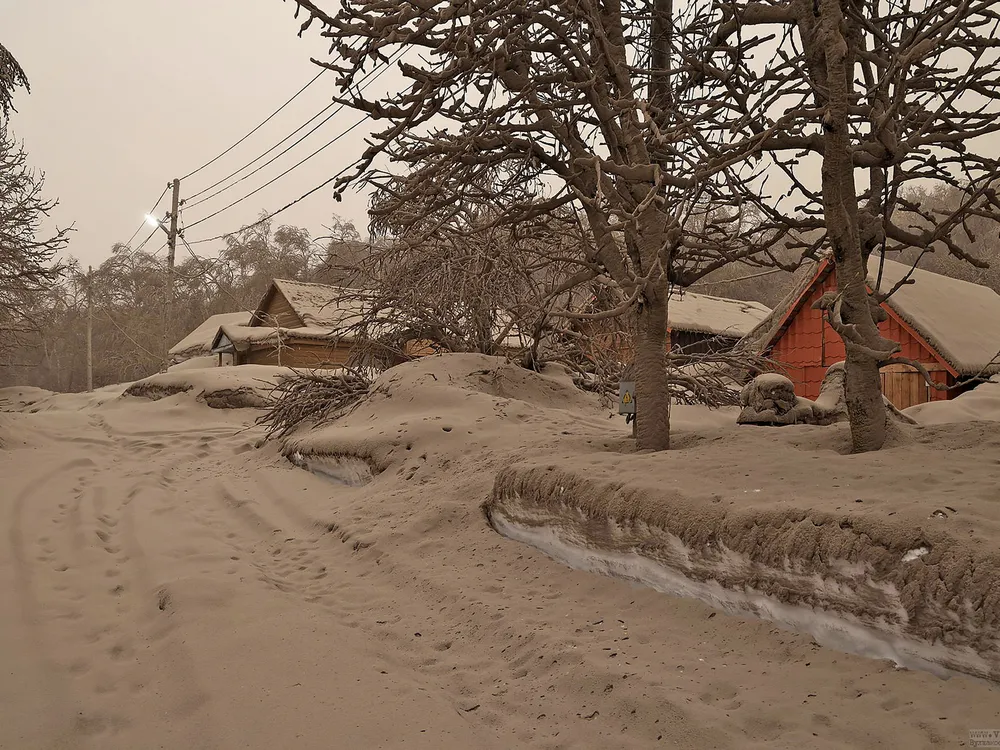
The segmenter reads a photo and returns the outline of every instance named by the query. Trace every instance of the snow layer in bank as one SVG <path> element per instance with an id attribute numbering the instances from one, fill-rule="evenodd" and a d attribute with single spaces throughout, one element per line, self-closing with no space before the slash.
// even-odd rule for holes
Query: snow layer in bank
<path id="1" fill-rule="evenodd" d="M 868 627 L 849 614 L 784 603 L 746 587 L 742 590 L 727 589 L 714 580 L 698 581 L 687 577 L 678 571 L 634 552 L 615 552 L 589 547 L 566 539 L 556 527 L 520 524 L 494 509 L 489 515 L 491 524 L 503 536 L 536 547 L 558 561 L 577 569 L 632 581 L 669 595 L 695 599 L 731 615 L 759 617 L 792 631 L 807 633 L 823 646 L 870 658 L 891 660 L 899 667 L 926 671 L 943 678 L 954 676 L 960 671 L 943 665 L 962 665 L 961 672 L 978 676 L 990 674 L 990 665 L 969 648 L 955 648 L 908 639 L 900 634 L 888 623 L 884 623 L 885 630 Z M 691 553 L 677 537 L 670 540 L 684 556 Z M 817 589 L 822 588 L 825 582 L 817 580 Z M 868 579 L 867 586 L 879 585 Z M 730 551 L 729 556 L 742 557 Z"/>
<path id="2" fill-rule="evenodd" d="M 339 484 L 351 487 L 359 487 L 370 483 L 376 473 L 370 464 L 360 457 L 340 455 L 304 455 L 298 451 L 294 451 L 287 456 L 293 464 L 324 478 Z"/>

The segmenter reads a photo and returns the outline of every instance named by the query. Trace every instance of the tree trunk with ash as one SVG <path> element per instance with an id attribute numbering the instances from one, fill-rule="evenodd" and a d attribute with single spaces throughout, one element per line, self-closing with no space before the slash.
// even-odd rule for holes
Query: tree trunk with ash
<path id="1" fill-rule="evenodd" d="M 645 295 L 645 301 L 639 309 L 635 338 L 634 373 L 636 384 L 637 447 L 641 450 L 668 450 L 670 446 L 670 395 L 668 386 L 666 345 L 667 333 L 667 291 L 654 288 Z"/>
<path id="2" fill-rule="evenodd" d="M 846 398 L 854 452 L 861 452 L 881 449 L 886 433 L 886 414 L 882 399 L 878 357 L 872 355 L 884 342 L 873 318 L 867 290 L 867 254 L 863 251 L 860 233 L 859 207 L 848 127 L 848 109 L 853 93 L 853 70 L 856 48 L 849 44 L 849 30 L 839 0 L 821 0 L 819 17 L 813 44 L 806 44 L 807 53 L 812 52 L 813 78 L 827 88 L 827 108 L 823 119 L 824 139 L 824 155 L 822 167 L 822 192 L 828 239 L 836 266 L 839 302 L 827 314 L 844 341 L 846 349 Z M 854 332 L 854 337 L 844 335 L 845 329 Z"/>

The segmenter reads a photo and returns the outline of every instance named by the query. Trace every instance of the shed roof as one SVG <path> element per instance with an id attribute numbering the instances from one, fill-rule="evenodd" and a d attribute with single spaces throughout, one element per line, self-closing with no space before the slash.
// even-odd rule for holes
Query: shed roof
<path id="1" fill-rule="evenodd" d="M 749 302 L 689 292 L 685 292 L 670 299 L 668 307 L 668 325 L 671 329 L 703 333 L 734 338 L 741 338 L 746 335 L 771 314 L 772 310 L 759 302 Z"/>
<path id="2" fill-rule="evenodd" d="M 340 340 L 350 340 L 348 336 L 340 337 L 328 327 L 318 327 L 312 326 L 293 328 L 235 325 L 222 325 L 217 330 L 212 340 L 210 349 L 211 353 L 231 351 L 230 344 L 242 352 L 254 345 L 273 344 L 280 340 L 298 339 L 324 341 L 333 344 Z"/>
<path id="3" fill-rule="evenodd" d="M 252 313 L 248 311 L 240 312 L 216 314 L 208 318 L 169 350 L 170 357 L 190 357 L 209 353 L 212 347 L 214 336 L 222 325 L 246 325 L 249 321 Z"/>

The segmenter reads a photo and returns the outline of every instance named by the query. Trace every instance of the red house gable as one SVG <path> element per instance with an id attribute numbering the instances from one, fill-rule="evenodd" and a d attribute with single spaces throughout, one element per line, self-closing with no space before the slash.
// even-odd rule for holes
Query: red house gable
<path id="1" fill-rule="evenodd" d="M 776 362 L 784 368 L 799 395 L 812 399 L 818 397 L 821 382 L 828 367 L 846 358 L 844 343 L 825 319 L 822 312 L 811 307 L 823 294 L 836 290 L 836 272 L 832 261 L 826 260 L 820 266 L 811 283 L 788 312 L 765 351 Z M 953 385 L 956 371 L 915 331 L 898 316 L 888 304 L 882 304 L 889 318 L 878 325 L 882 335 L 901 344 L 901 356 L 920 362 L 930 371 L 934 381 L 946 385 Z M 942 400 L 958 395 L 953 391 L 939 391 L 928 387 L 919 373 L 902 366 L 891 366 L 882 369 L 883 392 L 898 409 L 933 400 Z"/>

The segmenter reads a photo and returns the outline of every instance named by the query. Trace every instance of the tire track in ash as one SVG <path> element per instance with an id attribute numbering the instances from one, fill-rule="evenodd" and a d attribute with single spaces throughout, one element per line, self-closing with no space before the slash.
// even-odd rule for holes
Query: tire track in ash
<path id="1" fill-rule="evenodd" d="M 235 481 L 218 482 L 216 492 L 212 493 L 219 500 L 213 505 L 191 508 L 191 514 L 198 522 L 212 529 L 217 537 L 235 553 L 230 558 L 235 562 L 243 561 L 254 570 L 257 580 L 274 589 L 310 600 L 330 591 L 342 593 L 344 586 L 330 583 L 328 564 L 318 553 L 322 534 L 331 533 L 317 528 L 307 529 L 302 533 L 291 520 L 269 509 L 265 512 L 252 496 L 239 488 Z"/>
<path id="2" fill-rule="evenodd" d="M 405 667 L 424 672 L 430 670 L 447 679 L 440 687 L 460 702 L 466 694 L 452 690 L 456 668 L 473 673 L 490 663 L 480 652 L 471 658 L 454 657 L 442 664 L 442 654 L 452 648 L 448 634 L 434 638 L 425 624 L 437 622 L 449 599 L 454 606 L 491 609 L 472 595 L 456 601 L 453 592 L 441 590 L 423 575 L 368 542 L 361 543 L 335 521 L 322 521 L 298 506 L 284 494 L 275 490 L 264 477 L 256 476 L 252 492 L 231 481 L 220 486 L 219 494 L 225 498 L 223 507 L 240 522 L 243 533 L 227 532 L 234 549 L 246 556 L 262 582 L 312 605 L 322 606 L 344 625 L 358 628 L 381 641 L 397 644 Z M 420 619 L 421 636 L 395 629 L 402 619 L 397 605 L 400 600 L 412 603 L 414 587 L 429 594 L 435 608 Z M 220 531 L 228 529 L 225 518 L 206 516 Z M 501 619 L 492 630 L 510 637 L 514 635 Z M 530 656 L 510 654 L 516 661 L 515 668 L 521 667 Z M 369 577 L 377 578 L 375 585 L 366 585 Z M 449 630 L 436 624 L 435 630 Z"/>
<path id="3" fill-rule="evenodd" d="M 209 720 L 196 715 L 206 702 L 193 677 L 190 661 L 180 646 L 162 606 L 166 603 L 153 577 L 135 533 L 131 509 L 134 503 L 153 503 L 170 486 L 161 462 L 121 464 L 122 458 L 162 449 L 154 440 L 146 446 L 117 444 L 118 453 L 67 463 L 48 473 L 46 482 L 27 489 L 12 507 L 11 546 L 19 563 L 22 610 L 35 640 L 34 649 L 46 666 L 45 693 L 54 698 L 47 714 L 59 729 L 58 741 L 72 748 L 136 747 L 132 732 L 151 730 L 149 719 L 134 720 L 140 706 L 155 704 L 144 716 L 156 716 L 154 734 L 168 733 L 188 748 L 216 748 Z M 34 562 L 52 567 L 43 575 L 29 566 Z M 181 449 L 171 466 L 190 457 Z M 114 477 L 115 487 L 102 483 L 103 476 Z M 122 486 L 121 478 L 134 477 L 131 485 Z M 37 537 L 37 550 L 30 543 Z"/>
<path id="4" fill-rule="evenodd" d="M 400 669 L 421 675 L 460 710 L 483 704 L 469 720 L 494 727 L 505 723 L 504 714 L 531 712 L 538 693 L 532 680 L 522 679 L 530 673 L 543 680 L 578 656 L 562 643 L 546 643 L 546 638 L 534 632 L 537 617 L 513 617 L 506 606 L 484 600 L 491 592 L 480 595 L 439 584 L 408 556 L 372 543 L 370 535 L 353 531 L 363 498 L 371 496 L 372 488 L 349 490 L 357 498 L 345 503 L 338 497 L 342 510 L 324 510 L 321 518 L 286 491 L 275 491 L 258 462 L 247 476 L 245 464 L 214 461 L 211 473 L 227 475 L 198 493 L 184 496 L 183 511 L 233 552 L 227 572 L 250 571 L 247 577 L 295 603 L 318 607 L 335 620 L 391 647 L 379 656 Z M 504 685 L 482 684 L 479 676 L 499 659 L 506 663 Z M 539 662 L 543 650 L 553 657 Z M 485 643 L 496 644 L 496 650 L 482 648 Z M 466 647 L 452 650 L 456 640 Z M 348 514 L 351 519 L 343 521 L 336 516 Z M 206 462 L 197 471 L 211 470 Z"/>
<path id="5" fill-rule="evenodd" d="M 135 747 L 136 739 L 112 736 L 132 726 L 145 737 L 149 735 L 170 736 L 177 745 L 192 749 L 218 747 L 207 707 L 207 697 L 199 684 L 192 660 L 178 637 L 178 620 L 173 620 L 169 593 L 159 580 L 141 541 L 136 516 L 151 518 L 151 513 L 170 505 L 173 472 L 182 465 L 207 453 L 204 435 L 179 438 L 169 430 L 148 431 L 143 438 L 117 437 L 112 472 L 117 481 L 113 492 L 98 484 L 91 488 L 90 499 L 75 515 L 78 520 L 78 536 L 87 541 L 87 580 L 100 582 L 90 594 L 95 620 L 85 635 L 95 677 L 87 686 L 96 705 L 90 727 L 98 748 L 117 739 L 122 747 Z M 145 461 L 144 455 L 159 455 L 166 450 L 171 460 Z M 128 710 L 142 718 L 134 721 Z M 121 479 L 132 479 L 124 488 Z M 123 462 L 123 457 L 140 459 Z"/>
<path id="6" fill-rule="evenodd" d="M 13 503 L 10 531 L 20 609 L 31 638 L 52 705 L 48 718 L 57 741 L 77 747 L 123 725 L 119 715 L 93 708 L 81 684 L 92 670 L 93 659 L 79 641 L 81 634 L 91 628 L 83 583 L 87 577 L 82 565 L 86 541 L 79 535 L 76 523 L 88 498 L 88 483 L 98 467 L 91 458 L 63 463 L 21 492 Z"/>
<path id="7" fill-rule="evenodd" d="M 277 510 L 301 529 L 329 528 L 337 533 L 320 536 L 317 554 L 333 572 L 331 579 L 343 582 L 340 590 L 292 590 L 306 601 L 323 607 L 339 620 L 393 646 L 390 661 L 432 679 L 437 690 L 449 697 L 460 711 L 479 705 L 473 720 L 494 728 L 505 724 L 509 715 L 537 715 L 539 688 L 563 680 L 570 664 L 582 665 L 584 657 L 575 644 L 551 636 L 546 629 L 544 606 L 511 607 L 502 595 L 502 586 L 466 587 L 459 582 L 450 587 L 432 574 L 403 549 L 383 548 L 377 544 L 360 549 L 339 540 L 352 538 L 351 524 L 322 521 L 296 502 L 295 495 L 275 489 L 266 476 L 258 475 L 252 487 L 259 508 L 277 518 Z M 355 512 L 371 495 L 371 485 L 344 503 L 341 512 L 356 517 Z M 499 659 L 506 667 L 499 683 L 483 684 L 478 676 L 494 669 Z M 581 706 L 569 693 L 560 710 L 553 702 L 548 709 L 571 715 Z M 521 742 L 530 743 L 534 739 L 529 729 L 512 727 Z M 605 674 L 609 668 L 599 662 L 592 664 L 593 674 Z M 529 588 L 530 596 L 555 596 Z M 324 511 L 326 518 L 338 511 Z"/>
<path id="8" fill-rule="evenodd" d="M 130 687 L 135 693 L 148 693 L 157 704 L 166 724 L 172 728 L 175 735 L 181 730 L 184 747 L 212 749 L 219 746 L 208 707 L 208 696 L 201 686 L 193 659 L 183 644 L 180 621 L 173 618 L 174 608 L 169 585 L 158 578 L 154 561 L 150 559 L 141 540 L 143 535 L 139 524 L 153 521 L 155 512 L 169 504 L 161 475 L 153 488 L 143 481 L 132 487 L 118 510 L 114 527 L 117 533 L 116 543 L 121 545 L 123 563 L 128 562 L 130 586 L 121 592 L 127 599 L 129 617 L 139 642 L 144 648 L 141 659 L 142 669 L 136 671 Z"/>

